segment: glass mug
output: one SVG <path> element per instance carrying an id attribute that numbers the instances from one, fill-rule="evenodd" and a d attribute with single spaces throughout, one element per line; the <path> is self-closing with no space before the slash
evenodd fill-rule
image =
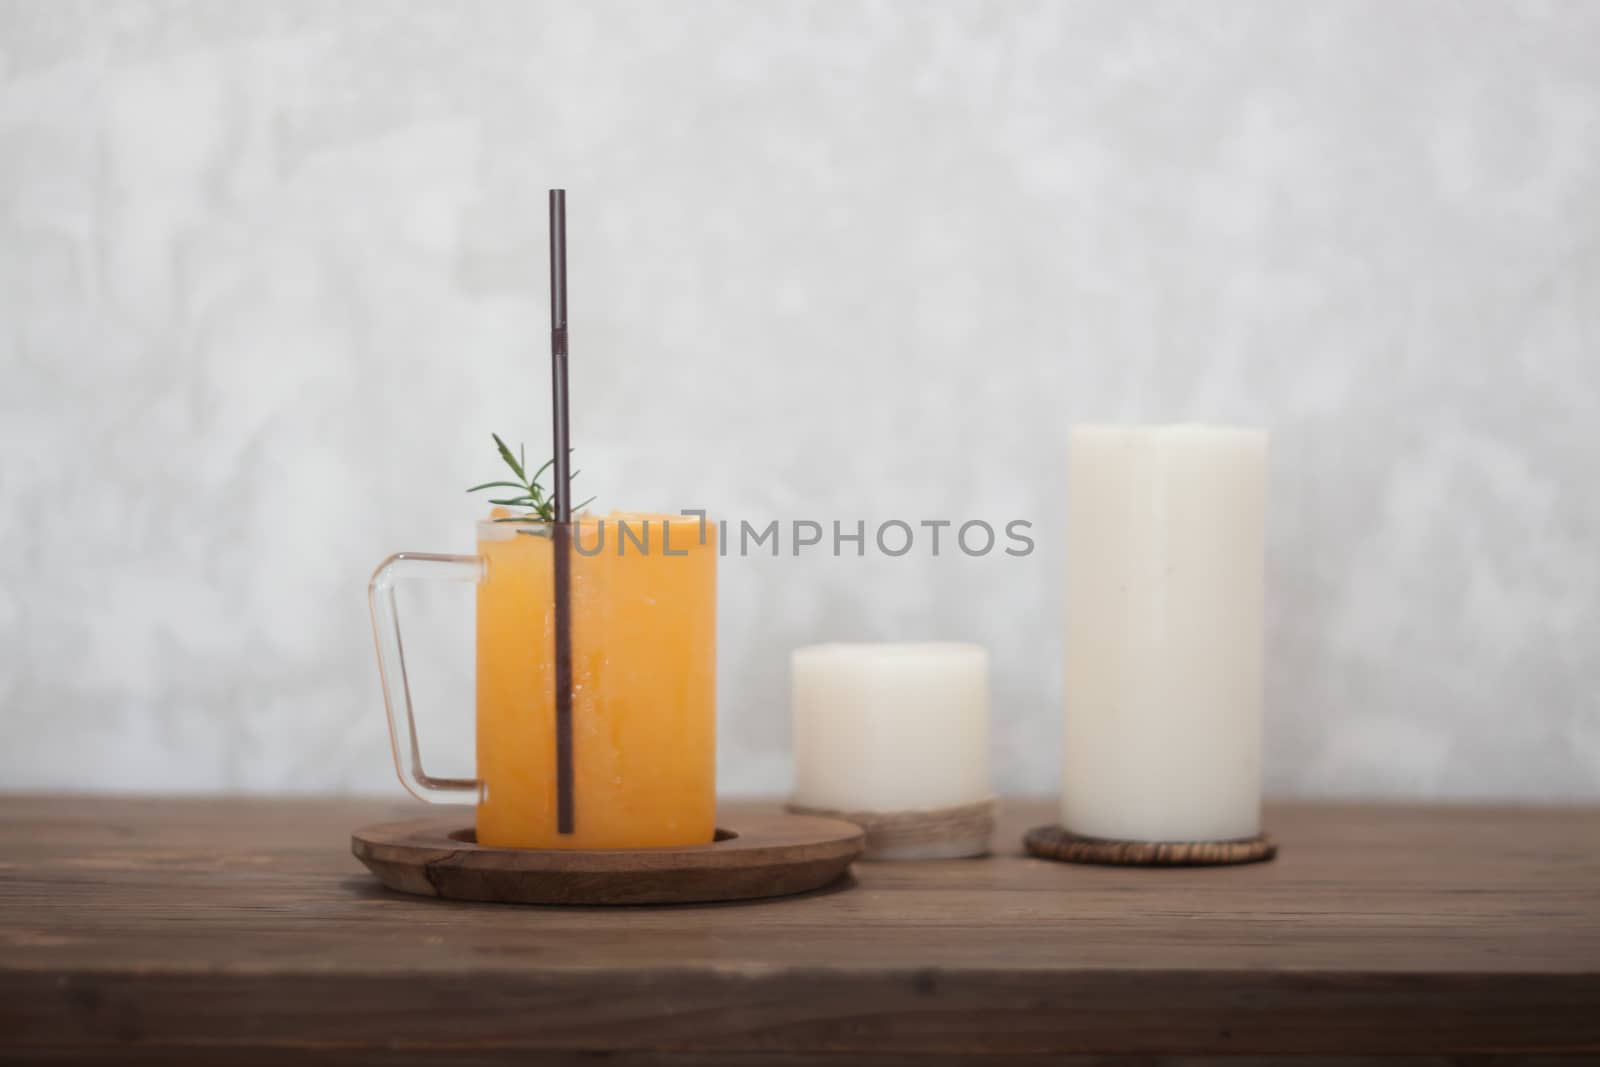
<path id="1" fill-rule="evenodd" d="M 632 848 L 710 843 L 715 833 L 715 658 L 716 540 L 697 517 L 643 515 L 578 520 L 570 524 L 572 827 L 566 834 L 557 826 L 555 608 L 553 523 L 480 521 L 477 555 L 398 554 L 384 561 L 371 578 L 369 597 L 396 769 L 405 788 L 421 799 L 443 803 L 476 800 L 476 840 L 491 846 L 530 848 Z M 395 600 L 396 584 L 414 579 L 477 582 L 476 687 L 476 779 L 437 778 L 424 772 L 415 728 Z"/>

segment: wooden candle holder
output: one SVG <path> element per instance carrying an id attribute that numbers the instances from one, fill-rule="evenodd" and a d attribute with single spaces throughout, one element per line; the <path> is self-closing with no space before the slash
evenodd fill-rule
<path id="1" fill-rule="evenodd" d="M 990 798 L 975 803 L 940 809 L 896 812 L 838 811 L 791 804 L 786 809 L 793 813 L 839 820 L 858 826 L 865 832 L 865 850 L 861 858 L 872 861 L 924 860 L 975 857 L 989 854 L 994 824 L 995 800 Z"/>
<path id="2" fill-rule="evenodd" d="M 1024 835 L 1024 845 L 1028 854 L 1039 858 L 1072 863 L 1129 866 L 1207 866 L 1240 864 L 1272 860 L 1277 854 L 1277 844 L 1265 834 L 1245 839 L 1193 842 L 1152 842 L 1104 839 L 1075 834 L 1058 825 L 1048 825 L 1031 829 Z"/>

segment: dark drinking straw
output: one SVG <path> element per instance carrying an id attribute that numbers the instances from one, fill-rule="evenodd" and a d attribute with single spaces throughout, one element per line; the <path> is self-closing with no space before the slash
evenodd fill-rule
<path id="1" fill-rule="evenodd" d="M 549 196 L 552 389 L 553 406 L 555 523 L 553 528 L 554 582 L 557 830 L 562 834 L 574 833 L 572 700 L 571 567 L 570 435 L 568 393 L 568 361 L 565 190 L 553 189 Z"/>

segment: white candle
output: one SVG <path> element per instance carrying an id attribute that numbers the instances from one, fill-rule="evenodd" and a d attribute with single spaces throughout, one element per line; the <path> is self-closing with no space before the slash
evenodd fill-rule
<path id="1" fill-rule="evenodd" d="M 1062 821 L 1067 830 L 1088 836 L 1149 841 L 1202 841 L 1249 837 L 1259 833 L 1264 581 L 1264 511 L 1266 436 L 1263 432 L 1222 427 L 1174 426 L 1139 428 L 1083 428 L 1072 431 L 1069 467 L 1066 707 Z"/>
<path id="2" fill-rule="evenodd" d="M 991 816 L 988 741 L 988 654 L 981 646 L 950 643 L 828 644 L 797 649 L 792 656 L 792 709 L 796 780 L 792 804 L 803 809 L 892 817 L 859 820 L 867 830 L 869 855 L 879 858 L 919 858 L 974 854 L 986 850 Z M 897 818 L 903 814 L 941 812 L 939 819 Z"/>

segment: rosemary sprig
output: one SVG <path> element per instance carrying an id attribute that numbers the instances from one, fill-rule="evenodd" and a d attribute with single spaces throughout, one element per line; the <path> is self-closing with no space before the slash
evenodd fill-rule
<path id="1" fill-rule="evenodd" d="M 488 489 L 505 488 L 521 491 L 515 495 L 490 500 L 491 504 L 526 509 L 528 513 L 509 516 L 493 520 L 499 522 L 524 522 L 535 521 L 552 523 L 556 521 L 554 496 L 541 485 L 540 478 L 554 465 L 553 457 L 530 475 L 526 473 L 525 451 L 519 445 L 519 454 L 514 454 L 497 434 L 492 434 L 499 456 L 516 477 L 516 481 L 499 480 L 482 483 L 467 489 L 469 493 Z M 595 499 L 591 497 L 571 509 L 575 515 Z M 581 472 L 575 471 L 569 476 L 569 484 Z"/>

